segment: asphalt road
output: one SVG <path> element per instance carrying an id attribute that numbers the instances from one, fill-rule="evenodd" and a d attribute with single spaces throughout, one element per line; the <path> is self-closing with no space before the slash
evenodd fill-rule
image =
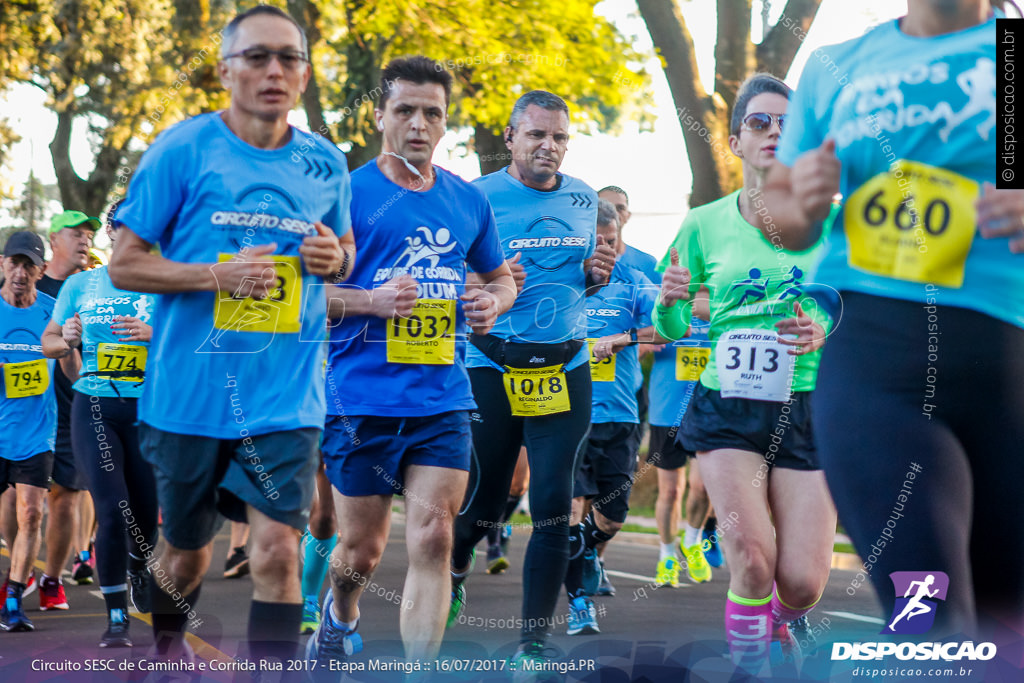
<path id="1" fill-rule="evenodd" d="M 657 546 L 619 538 L 608 547 L 605 563 L 618 594 L 598 599 L 600 635 L 565 636 L 564 616 L 560 616 L 551 645 L 567 667 L 583 670 L 567 673 L 565 680 L 614 683 L 629 681 L 742 681 L 725 656 L 723 614 L 729 569 L 716 569 L 711 582 L 698 585 L 686 582 L 676 589 L 654 587 Z M 27 597 L 28 614 L 37 627 L 32 633 L 0 633 L 0 681 L 157 681 L 166 679 L 166 672 L 148 672 L 146 654 L 153 642 L 147 615 L 132 614 L 131 634 L 136 646 L 130 649 L 105 650 L 97 646 L 105 624 L 102 599 L 97 586 L 75 586 L 65 579 L 70 611 L 39 613 L 36 595 Z M 433 671 L 429 681 L 509 680 L 506 659 L 517 646 L 522 581 L 521 568 L 527 533 L 517 530 L 510 547 L 511 569 L 498 576 L 487 575 L 481 561 L 468 582 L 468 602 L 463 621 L 447 632 L 440 662 L 421 663 Z M 220 576 L 228 543 L 226 524 L 217 539 L 215 558 L 196 610 L 201 621 L 191 641 L 204 670 L 191 678 L 226 682 L 250 677 L 216 669 L 231 661 L 245 633 L 251 589 L 250 578 L 227 580 Z M 401 673 L 378 671 L 382 667 L 403 662 L 399 628 L 399 603 L 407 563 L 402 524 L 395 523 L 382 565 L 362 601 L 360 631 L 366 647 L 351 662 L 367 668 L 347 674 L 344 681 L 402 681 Z M 824 647 L 804 662 L 804 680 L 863 680 L 849 673 L 855 662 L 830 662 L 828 641 L 876 640 L 881 625 L 876 600 L 869 586 L 850 591 L 854 572 L 835 568 L 819 606 L 810 616 L 811 627 Z M 794 678 L 778 672 L 777 681 Z M 309 666 L 298 658 L 293 666 Z"/>

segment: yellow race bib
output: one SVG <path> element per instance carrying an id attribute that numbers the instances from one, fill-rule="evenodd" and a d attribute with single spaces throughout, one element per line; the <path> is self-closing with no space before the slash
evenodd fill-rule
<path id="1" fill-rule="evenodd" d="M 300 329 L 302 287 L 301 262 L 298 256 L 273 255 L 274 262 L 267 262 L 268 267 L 273 267 L 278 282 L 265 299 L 253 299 L 242 287 L 238 293 L 220 291 L 215 301 L 214 324 L 215 329 L 243 332 L 298 333 Z M 237 255 L 223 253 L 218 255 L 218 262 L 228 262 Z"/>
<path id="2" fill-rule="evenodd" d="M 136 382 L 143 382 L 148 352 L 147 348 L 143 346 L 112 343 L 99 343 L 97 349 L 97 374 L 101 377 L 106 373 L 135 372 L 139 374 L 123 375 L 109 377 L 115 381 Z"/>
<path id="3" fill-rule="evenodd" d="M 873 177 L 850 196 L 845 209 L 845 228 L 849 245 L 849 263 L 853 267 L 895 279 L 958 288 L 963 284 L 965 264 L 976 231 L 977 217 L 974 204 L 979 194 L 978 183 L 953 172 L 924 164 L 900 159 L 890 169 Z"/>
<path id="4" fill-rule="evenodd" d="M 397 363 L 439 365 L 453 365 L 455 356 L 455 301 L 450 299 L 419 299 L 408 318 L 395 317 L 387 322 L 386 342 L 388 362 Z"/>
<path id="5" fill-rule="evenodd" d="M 616 354 L 602 360 L 597 360 L 594 355 L 594 346 L 597 340 L 595 339 L 587 339 L 590 353 L 590 363 L 591 377 L 593 382 L 612 382 L 615 380 Z"/>
<path id="6" fill-rule="evenodd" d="M 685 346 L 677 348 L 675 368 L 675 380 L 680 381 L 698 381 L 707 365 L 710 355 L 710 348 Z"/>
<path id="7" fill-rule="evenodd" d="M 504 387 L 514 416 L 537 416 L 555 414 L 570 411 L 570 405 L 565 374 L 560 365 L 539 368 L 512 368 L 505 366 Z"/>
<path id="8" fill-rule="evenodd" d="M 35 360 L 16 363 L 5 363 L 3 367 L 6 396 L 10 398 L 24 398 L 43 394 L 49 385 L 50 380 L 48 364 L 44 358 Z"/>

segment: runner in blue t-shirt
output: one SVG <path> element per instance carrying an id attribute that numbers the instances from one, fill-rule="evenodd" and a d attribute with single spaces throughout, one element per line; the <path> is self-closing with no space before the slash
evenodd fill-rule
<path id="1" fill-rule="evenodd" d="M 657 269 L 658 262 L 655 257 L 620 240 L 618 262 L 642 272 L 652 283 L 660 283 L 661 275 Z M 628 194 L 620 187 L 612 185 L 605 187 L 598 191 L 598 197 L 613 204 L 619 219 L 620 230 L 624 229 L 631 216 Z M 647 412 L 641 408 L 641 417 Z"/>
<path id="2" fill-rule="evenodd" d="M 625 265 L 619 257 L 607 285 L 587 297 L 588 339 L 593 390 L 591 428 L 575 476 L 569 540 L 570 558 L 565 578 L 565 585 L 570 608 L 567 633 L 573 635 L 599 632 L 592 596 L 597 594 L 602 572 L 596 547 L 611 540 L 624 524 L 641 439 L 637 395 L 642 379 L 637 344 L 667 342 L 654 333 L 651 318 L 659 289 L 639 271 Z M 618 251 L 621 229 L 615 206 L 605 199 L 598 203 L 597 232 L 609 246 Z"/>
<path id="3" fill-rule="evenodd" d="M 57 414 L 52 380 L 54 363 L 44 358 L 39 340 L 51 317 L 54 299 L 36 290 L 36 284 L 44 269 L 44 248 L 41 238 L 32 231 L 11 233 L 5 245 L 2 262 L 3 283 L 0 287 L 0 370 L 3 376 L 3 394 L 0 400 L 0 494 L 11 485 L 15 490 L 18 514 L 16 537 L 5 539 L 11 555 L 11 564 L 0 610 L 0 629 L 7 631 L 30 631 L 35 628 L 22 609 L 22 597 L 30 578 L 33 562 L 39 550 L 44 502 L 51 474 Z"/>
<path id="4" fill-rule="evenodd" d="M 648 417 L 651 428 L 647 463 L 657 468 L 657 496 L 655 514 L 660 544 L 656 583 L 662 586 L 677 587 L 681 567 L 677 547 L 685 556 L 687 573 L 692 581 L 700 583 L 711 580 L 711 566 L 721 566 L 716 533 L 705 532 L 704 544 L 698 536 L 709 517 L 710 505 L 708 495 L 700 475 L 696 453 L 684 449 L 676 438 L 684 416 L 693 396 L 697 383 L 710 355 L 707 290 L 703 290 L 694 297 L 694 313 L 690 336 L 666 345 L 655 353 L 650 376 L 651 407 Z M 686 493 L 686 523 L 682 538 L 677 542 L 676 535 L 684 489 L 689 489 Z"/>
<path id="5" fill-rule="evenodd" d="M 251 658 L 292 659 L 302 612 L 298 572 L 298 531 L 305 528 L 317 464 L 317 447 L 325 413 L 322 379 L 325 356 L 326 302 L 320 287 L 324 279 L 347 276 L 354 254 L 348 214 L 350 183 L 344 155 L 321 137 L 293 129 L 286 120 L 311 75 L 304 33 L 289 15 L 271 6 L 261 4 L 235 17 L 224 30 L 219 74 L 232 96 L 228 110 L 196 116 L 164 132 L 143 156 L 117 218 L 125 224 L 108 268 L 115 287 L 158 294 L 145 391 L 139 403 L 140 439 L 144 457 L 154 465 L 167 549 L 157 563 L 174 581 L 153 594 L 153 625 L 159 654 L 182 650 L 185 622 L 193 617 L 201 579 L 210 562 L 210 545 L 224 515 L 251 525 L 253 597 L 248 632 Z"/>
<path id="6" fill-rule="evenodd" d="M 96 512 L 97 573 L 108 615 L 108 627 L 101 637 L 100 647 L 125 647 L 133 645 L 129 635 L 127 575 L 135 608 L 141 612 L 150 612 L 151 574 L 145 563 L 157 542 L 157 500 L 152 468 L 143 458 L 139 449 L 136 403 L 143 390 L 155 296 L 120 290 L 112 285 L 106 266 L 71 275 L 59 293 L 51 320 L 42 337 L 43 352 L 49 358 L 59 358 L 69 377 L 77 376 L 71 410 L 71 430 L 77 467 L 85 475 Z M 120 224 L 113 220 L 117 203 L 107 212 L 106 231 L 112 244 L 116 244 Z"/>
<path id="7" fill-rule="evenodd" d="M 511 310 L 499 317 L 490 335 L 473 335 L 466 359 L 477 409 L 471 416 L 474 452 L 465 502 L 456 523 L 456 538 L 452 558 L 453 586 L 449 626 L 459 619 L 465 600 L 464 581 L 471 568 L 473 549 L 492 525 L 499 524 L 520 446 L 526 445 L 531 473 L 530 507 L 534 525 L 524 565 L 523 629 L 517 658 L 538 659 L 553 617 L 568 557 L 567 539 L 574 464 L 589 428 L 591 393 L 586 337 L 585 287 L 605 283 L 614 263 L 614 251 L 606 245 L 599 246 L 595 235 L 596 193 L 578 179 L 557 173 L 568 142 L 568 107 L 562 99 L 546 91 L 530 91 L 517 101 L 504 134 L 513 159 L 511 166 L 474 181 L 492 204 L 505 257 L 518 257 L 525 274 L 524 287 Z"/>
<path id="8" fill-rule="evenodd" d="M 787 248 L 798 248 L 817 240 L 833 194 L 843 192 L 844 206 L 815 279 L 840 291 L 843 315 L 823 354 L 813 404 L 814 430 L 822 463 L 843 524 L 866 563 L 852 589 L 871 580 L 891 622 L 897 599 L 889 579 L 891 572 L 927 569 L 948 573 L 949 588 L 928 638 L 971 632 L 978 623 L 986 640 L 1006 625 L 1013 643 L 1024 630 L 1024 573 L 1005 569 L 1024 565 L 1024 537 L 1020 532 L 1021 498 L 1012 483 L 1024 479 L 1024 460 L 1018 455 L 1024 439 L 1024 266 L 1024 190 L 995 190 L 1002 141 L 997 132 L 997 15 L 986 0 L 966 0 L 947 10 L 925 0 L 909 0 L 907 14 L 846 43 L 821 49 L 830 60 L 809 60 L 790 108 L 790 119 L 764 192 L 772 230 Z M 899 532 L 891 540 L 879 536 L 901 502 L 905 488 L 914 497 L 899 514 Z"/>
<path id="9" fill-rule="evenodd" d="M 393 495 L 405 496 L 408 575 L 401 601 L 401 629 L 407 659 L 428 662 L 438 655 L 448 608 L 448 568 L 454 520 L 467 485 L 471 446 L 469 411 L 476 408 L 464 362 L 467 325 L 484 334 L 514 301 L 516 288 L 502 251 L 490 206 L 480 191 L 430 161 L 436 146 L 445 133 L 452 76 L 431 59 L 413 57 L 393 60 L 381 73 L 381 101 L 374 115 L 383 134 L 382 154 L 353 173 L 352 230 L 363 254 L 345 286 L 327 288 L 332 325 L 326 382 L 327 414 L 322 447 L 327 476 L 333 486 L 341 542 L 335 548 L 330 562 L 331 588 L 324 600 L 320 625 L 307 644 L 307 655 L 324 669 L 360 649 L 358 602 L 387 544 Z M 467 287 L 467 264 L 478 274 L 482 286 Z"/>

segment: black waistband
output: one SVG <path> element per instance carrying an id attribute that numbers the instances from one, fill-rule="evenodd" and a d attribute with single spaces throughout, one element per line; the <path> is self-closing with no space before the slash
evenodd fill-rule
<path id="1" fill-rule="evenodd" d="M 566 365 L 575 357 L 584 344 L 584 340 L 574 340 L 553 344 L 512 342 L 494 335 L 473 335 L 469 336 L 472 344 L 493 362 L 503 367 L 524 368 L 544 367 L 554 365 Z"/>

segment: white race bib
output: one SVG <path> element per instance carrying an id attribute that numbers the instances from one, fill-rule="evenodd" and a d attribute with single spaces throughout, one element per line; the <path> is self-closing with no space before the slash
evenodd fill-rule
<path id="1" fill-rule="evenodd" d="M 742 398 L 785 403 L 790 397 L 790 382 L 796 357 L 788 353 L 790 347 L 780 343 L 776 332 L 772 330 L 738 329 L 723 334 L 716 343 L 716 362 L 723 398 Z"/>

